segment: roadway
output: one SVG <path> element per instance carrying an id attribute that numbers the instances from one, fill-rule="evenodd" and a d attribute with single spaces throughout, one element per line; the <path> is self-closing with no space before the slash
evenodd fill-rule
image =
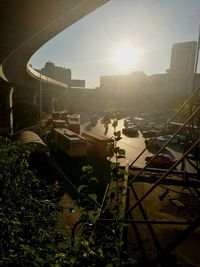
<path id="1" fill-rule="evenodd" d="M 141 133 L 139 131 L 139 136 L 137 137 L 131 137 L 131 138 L 123 134 L 122 135 L 122 139 L 118 142 L 118 146 L 126 151 L 126 159 L 121 159 L 120 162 L 124 165 L 128 163 L 131 164 L 132 162 L 136 157 L 145 147 L 144 139 Z M 101 119 L 99 119 L 96 125 L 96 126 L 90 128 L 90 131 L 98 133 L 104 135 L 105 130 L 104 125 L 101 121 L 102 117 Z M 142 156 L 136 163 L 136 164 L 139 168 L 144 166 L 145 158 L 149 153 L 147 150 Z M 117 130 L 121 131 L 124 127 L 123 124 L 123 120 L 119 120 Z M 111 137 L 113 134 L 113 129 L 111 125 L 110 125 L 106 136 Z M 89 130 L 89 122 L 86 122 L 86 123 L 82 125 L 82 130 Z"/>
<path id="2" fill-rule="evenodd" d="M 138 137 L 129 137 L 125 135 L 122 132 L 122 139 L 118 142 L 118 146 L 126 151 L 126 159 L 121 159 L 121 164 L 126 165 L 128 162 L 129 166 L 133 161 L 145 148 L 146 147 L 144 138 L 140 131 Z M 90 123 L 87 121 L 83 123 L 81 127 L 81 131 L 85 130 L 89 130 L 93 132 L 104 134 L 105 130 L 104 125 L 101 121 L 102 118 L 100 118 L 97 123 L 95 127 L 90 127 Z M 181 158 L 182 154 L 178 146 L 170 146 L 172 147 L 167 147 L 168 153 L 172 154 L 176 160 Z M 140 167 L 144 167 L 145 165 L 145 157 L 152 153 L 149 151 L 147 149 L 135 163 L 134 166 Z M 117 130 L 121 131 L 124 127 L 124 121 L 122 118 L 118 123 L 118 125 Z M 191 165 L 186 162 L 186 166 L 188 171 L 193 172 L 195 172 Z M 111 125 L 110 126 L 107 135 L 110 138 L 113 134 L 113 129 Z M 180 169 L 180 166 L 178 166 L 178 169 Z"/>

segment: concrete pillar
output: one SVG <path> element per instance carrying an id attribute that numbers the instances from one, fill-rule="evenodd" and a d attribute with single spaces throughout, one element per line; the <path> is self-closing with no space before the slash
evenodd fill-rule
<path id="1" fill-rule="evenodd" d="M 52 96 L 52 112 L 50 113 L 54 113 L 55 111 L 55 98 L 56 97 Z"/>
<path id="2" fill-rule="evenodd" d="M 32 97 L 32 103 L 36 105 L 37 105 L 38 95 L 38 91 L 36 90 L 34 90 L 32 94 L 33 94 Z"/>
<path id="3" fill-rule="evenodd" d="M 14 88 L 9 84 L 1 83 L 0 86 L 0 135 L 5 136 L 9 136 L 13 134 L 13 96 Z"/>

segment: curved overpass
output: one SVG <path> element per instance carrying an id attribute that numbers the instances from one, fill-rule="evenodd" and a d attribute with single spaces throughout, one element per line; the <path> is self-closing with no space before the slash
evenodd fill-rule
<path id="1" fill-rule="evenodd" d="M 27 63 L 32 55 L 45 43 L 61 31 L 108 1 L 109 0 L 27 0 L 1 0 L 0 7 L 0 20 L 1 24 L 0 31 L 0 75 L 1 79 L 12 84 L 22 86 L 26 88 L 39 88 L 39 83 L 37 79 L 41 79 L 43 83 L 43 89 L 46 83 L 52 83 L 58 87 L 66 87 L 66 85 L 47 79 L 43 76 L 39 76 L 29 67 L 27 71 Z"/>
<path id="2" fill-rule="evenodd" d="M 62 83 L 41 75 L 26 64 L 33 54 L 44 44 L 60 32 L 105 3 L 110 0 L 1 0 L 0 3 L 0 84 L 0 135 L 5 135 L 12 134 L 13 130 L 12 113 L 12 100 L 13 86 L 19 86 L 27 90 L 30 88 L 38 90 L 42 85 L 42 90 L 55 90 L 66 89 L 67 85 Z"/>

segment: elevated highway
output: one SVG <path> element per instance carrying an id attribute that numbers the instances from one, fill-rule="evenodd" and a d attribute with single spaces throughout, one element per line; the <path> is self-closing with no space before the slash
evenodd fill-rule
<path id="1" fill-rule="evenodd" d="M 9 112 L 12 108 L 11 100 L 13 91 L 12 86 L 20 86 L 28 90 L 28 88 L 37 89 L 42 85 L 42 89 L 47 90 L 53 86 L 55 90 L 66 89 L 66 85 L 37 73 L 29 66 L 27 64 L 32 55 L 43 45 L 57 34 L 74 23 L 110 0 L 36 0 L 15 0 L 1 0 L 0 3 L 0 84 L 0 115 L 3 125 L 0 125 L 0 133 L 2 128 L 7 128 L 5 124 L 11 119 L 11 115 Z M 12 128 L 9 121 L 8 128 Z"/>

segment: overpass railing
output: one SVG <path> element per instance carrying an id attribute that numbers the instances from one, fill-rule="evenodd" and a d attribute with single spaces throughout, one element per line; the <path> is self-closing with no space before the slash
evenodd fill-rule
<path id="1" fill-rule="evenodd" d="M 40 80 L 41 81 L 49 84 L 58 86 L 66 88 L 68 88 L 67 84 L 63 83 L 48 77 L 43 75 L 35 70 L 27 64 L 27 70 L 29 74 L 30 75 L 36 79 Z"/>

